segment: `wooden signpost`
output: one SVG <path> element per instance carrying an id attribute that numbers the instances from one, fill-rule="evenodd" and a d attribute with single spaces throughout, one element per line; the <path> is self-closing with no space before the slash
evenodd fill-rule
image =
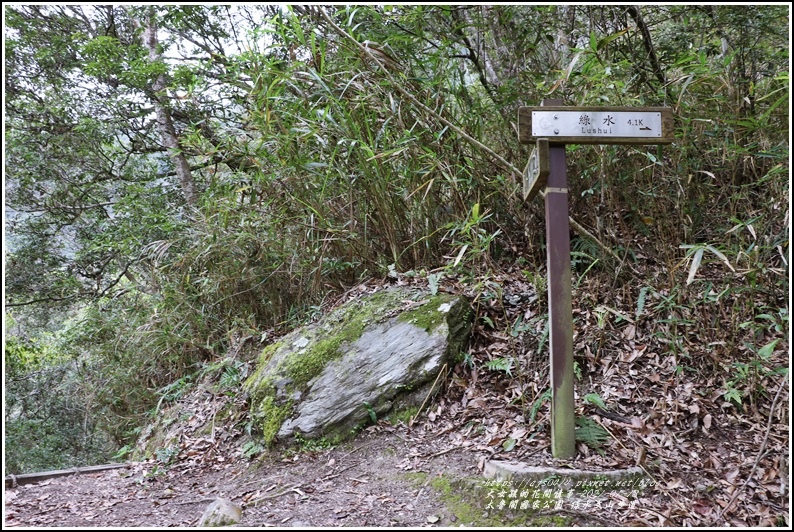
<path id="1" fill-rule="evenodd" d="M 575 454 L 575 429 L 573 375 L 573 345 L 571 267 L 565 144 L 667 144 L 673 142 L 673 120 L 671 108 L 658 107 L 565 107 L 560 100 L 546 100 L 542 102 L 541 107 L 521 107 L 518 112 L 519 143 L 536 143 L 524 173 L 524 199 L 529 200 L 545 188 L 545 199 L 549 316 L 550 376 L 552 393 L 551 424 L 552 453 L 555 458 L 572 458 Z"/>

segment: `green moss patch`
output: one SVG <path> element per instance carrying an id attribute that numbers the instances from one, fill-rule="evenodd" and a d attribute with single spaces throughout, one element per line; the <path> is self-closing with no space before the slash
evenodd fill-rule
<path id="1" fill-rule="evenodd" d="M 419 410 L 419 407 L 410 407 L 402 410 L 390 413 L 385 419 L 394 425 L 402 422 L 406 424 L 410 421 L 412 417 L 416 415 Z"/>
<path id="2" fill-rule="evenodd" d="M 383 290 L 365 298 L 344 305 L 321 320 L 318 324 L 300 329 L 265 348 L 259 358 L 257 369 L 244 385 L 251 399 L 253 419 L 268 446 L 274 442 L 281 426 L 293 413 L 294 397 L 305 393 L 308 383 L 322 372 L 328 363 L 344 355 L 346 347 L 356 342 L 368 326 L 385 321 L 393 310 L 399 308 L 408 295 L 405 290 Z M 446 315 L 437 311 L 438 307 L 452 300 L 454 296 L 444 295 L 435 297 L 417 309 L 399 316 L 401 320 L 408 320 L 427 330 L 431 331 L 438 327 Z"/>
<path id="3" fill-rule="evenodd" d="M 556 500 L 555 495 L 538 489 L 523 489 L 524 493 L 510 493 L 514 488 L 508 483 L 496 484 L 481 477 L 456 478 L 445 476 L 430 476 L 424 473 L 408 473 L 403 476 L 416 486 L 428 487 L 437 493 L 449 513 L 450 524 L 458 526 L 495 527 L 526 527 L 571 526 L 571 519 L 560 515 L 536 515 L 545 507 L 553 507 Z M 522 494 L 525 501 L 534 501 L 522 509 L 517 503 L 512 508 L 508 502 L 512 494 L 515 501 Z M 538 509 L 531 508 L 536 500 Z"/>
<path id="4" fill-rule="evenodd" d="M 446 320 L 448 311 L 438 311 L 444 305 L 451 305 L 455 298 L 455 296 L 444 294 L 439 294 L 431 298 L 416 309 L 403 313 L 399 316 L 398 321 L 410 323 L 424 330 L 430 334 L 436 330 Z"/>

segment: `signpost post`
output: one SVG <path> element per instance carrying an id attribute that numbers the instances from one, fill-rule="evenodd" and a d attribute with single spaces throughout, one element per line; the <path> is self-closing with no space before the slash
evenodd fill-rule
<path id="1" fill-rule="evenodd" d="M 529 200 L 545 187 L 545 199 L 549 316 L 550 376 L 552 393 L 551 420 L 552 455 L 557 458 L 572 458 L 575 454 L 575 429 L 573 375 L 573 344 L 571 266 L 565 144 L 665 144 L 673 142 L 673 121 L 671 108 L 565 107 L 560 100 L 547 99 L 542 102 L 540 107 L 521 107 L 518 112 L 519 143 L 536 143 L 524 173 L 524 199 Z"/>

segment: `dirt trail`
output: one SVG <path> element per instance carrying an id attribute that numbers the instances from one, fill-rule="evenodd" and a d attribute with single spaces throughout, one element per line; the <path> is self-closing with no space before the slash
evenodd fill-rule
<path id="1" fill-rule="evenodd" d="M 463 449 L 441 454 L 405 433 L 392 433 L 366 434 L 343 446 L 320 452 L 303 452 L 290 457 L 271 457 L 252 462 L 245 460 L 234 462 L 219 461 L 197 469 L 196 464 L 177 464 L 165 468 L 154 463 L 136 463 L 128 469 L 68 476 L 6 490 L 5 526 L 115 527 L 148 526 L 195 526 L 206 506 L 216 497 L 227 498 L 243 506 L 242 526 L 391 526 L 456 525 L 458 518 L 448 510 L 439 493 L 427 486 L 434 476 L 477 477 L 477 455 Z M 480 501 L 470 501 L 476 506 Z"/>
<path id="2" fill-rule="evenodd" d="M 591 525 L 618 524 L 618 513 L 612 518 L 569 510 L 542 512 L 493 508 L 495 488 L 479 471 L 486 455 L 470 446 L 442 445 L 444 438 L 428 438 L 428 434 L 401 427 L 382 425 L 370 428 L 347 444 L 328 450 L 264 456 L 257 460 L 226 460 L 218 453 L 213 463 L 183 462 L 164 467 L 156 462 L 132 463 L 129 468 L 61 477 L 6 490 L 4 527 L 195 527 L 206 507 L 217 497 L 229 499 L 243 507 L 241 527 L 335 527 L 506 526 Z"/>

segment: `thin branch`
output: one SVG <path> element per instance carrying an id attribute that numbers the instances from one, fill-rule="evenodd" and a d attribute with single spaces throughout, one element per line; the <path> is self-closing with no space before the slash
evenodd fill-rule
<path id="1" fill-rule="evenodd" d="M 134 261 L 127 264 L 119 275 L 109 284 L 96 295 L 97 299 L 106 296 L 110 290 L 116 286 L 121 280 L 122 278 L 127 277 L 129 267 L 133 265 Z M 110 258 L 108 262 L 109 264 Z"/>
<path id="2" fill-rule="evenodd" d="M 666 79 L 657 57 L 654 49 L 650 32 L 641 15 L 638 7 L 634 6 L 627 6 L 627 12 L 632 18 L 636 24 L 638 29 L 642 35 L 644 44 L 647 54 L 648 59 L 653 71 L 663 88 L 666 86 Z"/>
<path id="3" fill-rule="evenodd" d="M 371 52 L 370 48 L 363 45 L 336 24 L 323 9 L 318 10 L 335 31 L 345 38 L 349 40 L 361 51 L 375 62 L 383 71 L 392 83 L 395 89 L 415 105 L 453 130 L 459 135 L 487 153 L 501 163 L 504 167 L 513 171 L 519 179 L 522 174 L 521 171 L 498 154 L 471 136 L 454 124 L 421 102 L 412 94 L 402 87 L 386 68 L 380 60 Z"/>
<path id="4" fill-rule="evenodd" d="M 19 303 L 12 303 L 6 302 L 4 307 L 19 307 L 41 303 L 46 302 L 58 302 L 69 301 L 74 300 L 80 297 L 80 294 L 61 298 L 48 297 L 31 300 Z"/>
<path id="5" fill-rule="evenodd" d="M 761 460 L 766 454 L 765 450 L 768 442 L 772 426 L 772 420 L 777 403 L 783 389 L 788 381 L 788 377 L 784 377 L 771 404 L 766 431 L 763 441 L 760 447 L 755 461 L 742 487 L 734 491 L 733 495 L 725 507 L 723 507 L 719 514 L 712 523 L 708 527 L 714 527 L 719 521 L 723 519 L 724 514 L 732 507 L 738 497 L 745 489 L 751 480 Z"/>
<path id="6" fill-rule="evenodd" d="M 458 23 L 453 30 L 462 40 L 468 52 L 467 58 L 473 63 L 478 74 L 478 78 L 481 84 L 488 94 L 493 102 L 498 105 L 495 96 L 495 90 L 493 86 L 488 80 L 478 53 L 468 36 L 464 33 L 463 28 L 460 24 L 460 15 L 457 11 L 453 11 L 452 16 Z"/>

